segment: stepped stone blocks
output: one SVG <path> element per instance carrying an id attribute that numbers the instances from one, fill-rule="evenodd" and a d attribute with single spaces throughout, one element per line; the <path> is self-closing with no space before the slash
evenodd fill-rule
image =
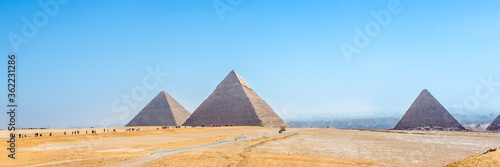
<path id="1" fill-rule="evenodd" d="M 233 69 L 216 88 L 213 92 L 192 114 L 183 125 L 185 126 L 200 125 L 210 126 L 211 125 L 227 125 L 250 126 L 263 126 L 267 127 L 288 126 L 286 122 L 278 116 L 270 106 L 253 91 L 246 81 L 244 81 Z"/>
<path id="2" fill-rule="evenodd" d="M 401 119 L 398 123 L 393 129 L 398 130 L 451 130 L 460 131 L 465 129 L 428 91 L 425 88 L 420 94 Z"/>
<path id="3" fill-rule="evenodd" d="M 164 91 L 162 91 L 133 118 L 126 126 L 180 126 L 189 118 L 190 114 L 188 111 L 173 98 L 169 94 Z"/>

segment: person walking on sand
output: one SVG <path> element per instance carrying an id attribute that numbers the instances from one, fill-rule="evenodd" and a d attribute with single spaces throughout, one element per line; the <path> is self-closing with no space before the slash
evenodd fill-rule
<path id="1" fill-rule="evenodd" d="M 52 136 L 52 133 L 50 132 L 49 136 Z"/>

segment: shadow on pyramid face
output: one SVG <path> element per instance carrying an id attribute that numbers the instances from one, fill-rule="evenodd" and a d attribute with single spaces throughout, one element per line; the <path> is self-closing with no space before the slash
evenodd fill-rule
<path id="1" fill-rule="evenodd" d="M 186 121 L 183 125 L 186 126 L 199 125 L 203 125 L 207 126 L 212 125 L 225 125 L 229 124 L 243 126 L 265 126 L 269 127 L 276 126 L 288 126 L 286 122 L 278 116 L 270 106 L 254 92 L 246 81 L 237 73 L 233 70 L 223 79 L 213 92 L 193 113 Z"/>
<path id="2" fill-rule="evenodd" d="M 416 99 L 398 123 L 393 129 L 396 130 L 446 130 L 461 131 L 465 129 L 431 94 L 428 90 L 424 89 Z"/>
<path id="3" fill-rule="evenodd" d="M 161 91 L 158 95 L 145 106 L 126 126 L 180 126 L 188 119 L 191 114 L 181 105 L 172 97 L 165 91 Z"/>
<path id="4" fill-rule="evenodd" d="M 496 131 L 496 132 L 500 131 L 500 115 L 498 116 L 497 116 L 495 120 L 487 127 L 487 131 Z"/>

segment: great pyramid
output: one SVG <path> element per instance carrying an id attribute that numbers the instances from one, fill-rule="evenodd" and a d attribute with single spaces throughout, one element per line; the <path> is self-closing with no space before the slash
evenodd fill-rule
<path id="1" fill-rule="evenodd" d="M 487 128 L 487 131 L 500 131 L 500 115 L 498 116 L 497 117 Z"/>
<path id="2" fill-rule="evenodd" d="M 424 89 L 410 107 L 405 114 L 398 123 L 393 129 L 398 130 L 405 130 L 422 128 L 427 127 L 440 130 L 466 130 L 428 91 Z"/>
<path id="3" fill-rule="evenodd" d="M 190 115 L 190 113 L 181 105 L 173 98 L 167 93 L 165 91 L 161 91 L 158 95 L 145 106 L 126 126 L 181 126 Z"/>
<path id="4" fill-rule="evenodd" d="M 268 127 L 279 126 L 288 126 L 286 122 L 278 116 L 268 104 L 258 96 L 242 78 L 233 70 L 225 78 L 217 87 L 213 92 L 193 113 L 186 121 L 183 125 L 186 126 L 199 125 L 203 125 L 207 126 L 212 125 L 224 125 L 253 126 L 264 126 Z"/>

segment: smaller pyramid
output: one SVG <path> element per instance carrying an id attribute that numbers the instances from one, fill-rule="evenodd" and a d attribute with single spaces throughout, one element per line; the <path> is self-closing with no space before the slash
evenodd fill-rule
<path id="1" fill-rule="evenodd" d="M 424 89 L 410 107 L 405 114 L 398 123 L 393 129 L 398 130 L 426 129 L 435 130 L 466 130 L 445 108 L 432 96 L 428 90 Z"/>
<path id="2" fill-rule="evenodd" d="M 500 115 L 498 116 L 497 117 L 487 128 L 487 131 L 500 131 Z"/>
<path id="3" fill-rule="evenodd" d="M 126 126 L 180 126 L 189 118 L 191 114 L 181 105 L 173 98 L 167 93 L 165 91 L 161 91 L 158 95 L 145 106 Z"/>

